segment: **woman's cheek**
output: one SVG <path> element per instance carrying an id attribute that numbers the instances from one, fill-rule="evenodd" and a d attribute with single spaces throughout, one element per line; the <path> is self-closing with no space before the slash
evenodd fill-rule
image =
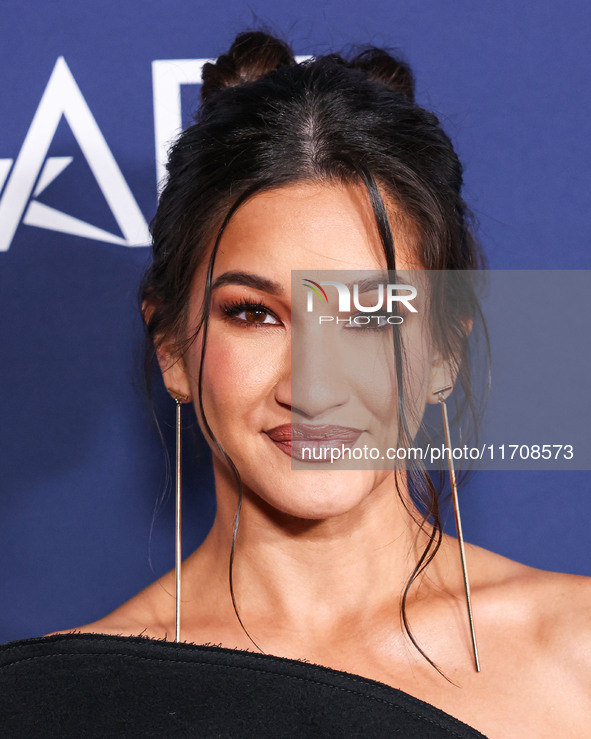
<path id="1" fill-rule="evenodd" d="M 273 387 L 273 362 L 258 341 L 241 339 L 237 337 L 227 337 L 222 340 L 208 340 L 204 366 L 204 390 L 215 410 L 231 412 L 235 417 L 246 405 L 261 399 L 261 395 Z M 259 331 L 264 329 L 242 329 L 246 330 Z"/>
<path id="2" fill-rule="evenodd" d="M 348 372 L 351 387 L 359 399 L 365 411 L 373 421 L 373 427 L 376 431 L 387 427 L 396 422 L 397 408 L 397 384 L 393 348 L 378 335 L 375 342 L 360 346 L 356 354 L 351 353 L 351 358 L 348 362 Z"/>
<path id="3" fill-rule="evenodd" d="M 395 438 L 399 424 L 398 391 L 393 347 L 385 346 L 379 351 L 358 354 L 361 356 L 372 356 L 372 362 L 364 361 L 363 370 L 353 373 L 356 394 L 373 421 L 373 429 L 378 435 L 385 433 L 390 438 Z M 407 421 L 412 428 L 417 427 L 419 418 L 423 416 L 430 359 L 429 348 L 426 344 L 424 334 L 414 327 L 404 335 L 403 385 L 406 401 Z"/>

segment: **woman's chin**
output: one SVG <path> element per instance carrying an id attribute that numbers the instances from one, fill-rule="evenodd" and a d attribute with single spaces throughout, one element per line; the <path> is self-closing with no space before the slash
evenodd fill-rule
<path id="1" fill-rule="evenodd" d="M 376 481 L 366 473 L 349 470 L 341 473 L 331 472 L 328 476 L 317 473 L 293 472 L 294 479 L 288 484 L 258 486 L 254 498 L 262 502 L 264 507 L 269 507 L 283 514 L 301 519 L 318 520 L 337 518 L 359 508 L 376 487 Z"/>

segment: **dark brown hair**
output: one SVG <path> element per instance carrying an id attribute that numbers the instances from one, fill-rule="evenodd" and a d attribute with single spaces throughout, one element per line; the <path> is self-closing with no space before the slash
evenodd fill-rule
<path id="1" fill-rule="evenodd" d="M 152 224 L 153 260 L 141 286 L 141 298 L 154 308 L 146 324 L 151 346 L 150 361 L 163 339 L 176 339 L 176 354 L 180 357 L 199 331 L 203 331 L 202 367 L 205 354 L 212 272 L 218 244 L 227 223 L 241 203 L 259 192 L 298 182 L 364 184 L 375 216 L 388 270 L 396 270 L 396 249 L 384 198 L 396 204 L 413 232 L 418 260 L 425 270 L 474 270 L 484 266 L 484 258 L 472 234 L 471 217 L 462 198 L 462 166 L 436 116 L 415 103 L 413 75 L 409 66 L 383 49 L 368 47 L 350 59 L 333 53 L 298 63 L 286 43 L 262 31 L 239 34 L 227 53 L 203 67 L 202 103 L 193 125 L 182 133 L 170 151 L 167 180 Z M 415 640 L 406 617 L 405 604 L 410 587 L 434 557 L 443 539 L 440 500 L 444 479 L 441 474 L 437 486 L 426 469 L 418 463 L 408 470 L 409 487 L 423 516 L 416 520 L 420 529 L 430 526 L 429 542 L 407 582 L 402 599 L 401 617 L 405 630 L 421 654 L 443 675 Z M 471 407 L 470 380 L 465 365 L 466 318 L 472 318 L 477 310 L 473 302 L 454 301 L 441 294 L 438 299 L 445 308 L 446 321 L 433 332 L 445 356 L 453 358 L 467 405 Z M 188 331 L 187 316 L 192 279 L 198 266 L 203 263 L 211 244 L 202 317 L 196 330 Z M 205 430 L 233 470 L 240 490 L 230 562 L 230 587 L 236 615 L 231 571 L 243 489 L 238 471 L 209 427 L 203 409 L 200 380 L 199 403 Z M 395 330 L 395 357 L 402 428 L 409 439 L 402 382 L 403 369 L 398 334 Z M 433 309 L 434 322 L 441 313 Z"/>

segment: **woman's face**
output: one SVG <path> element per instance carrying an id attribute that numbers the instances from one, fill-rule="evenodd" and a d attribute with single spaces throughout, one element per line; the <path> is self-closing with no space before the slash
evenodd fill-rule
<path id="1" fill-rule="evenodd" d="M 297 455 L 297 444 L 288 442 L 295 425 L 314 436 L 314 427 L 336 426 L 356 429 L 361 433 L 344 432 L 348 444 L 384 447 L 385 436 L 396 439 L 395 377 L 388 339 L 393 333 L 315 324 L 304 313 L 302 299 L 292 301 L 292 271 L 386 270 L 385 258 L 372 211 L 364 187 L 305 183 L 287 186 L 253 196 L 234 213 L 218 246 L 212 280 L 212 298 L 203 373 L 203 404 L 208 424 L 238 470 L 245 486 L 276 509 L 301 518 L 318 519 L 343 514 L 363 502 L 393 471 L 370 469 L 344 469 L 336 463 L 328 469 L 312 462 L 293 470 L 291 454 Z M 420 418 L 435 383 L 432 352 L 418 327 L 411 354 L 413 403 Z M 178 375 L 169 384 L 191 394 L 198 416 L 198 378 L 202 343 L 200 333 L 174 371 Z M 398 269 L 413 269 L 412 246 L 395 212 L 390 213 Z M 195 275 L 191 297 L 189 330 L 198 325 L 204 292 L 206 262 Z M 214 455 L 214 466 L 220 474 L 226 463 L 206 434 Z M 297 334 L 297 356 L 292 363 L 292 335 Z M 390 387 L 391 403 L 385 402 L 385 387 Z M 388 361 L 376 361 L 381 351 Z"/>

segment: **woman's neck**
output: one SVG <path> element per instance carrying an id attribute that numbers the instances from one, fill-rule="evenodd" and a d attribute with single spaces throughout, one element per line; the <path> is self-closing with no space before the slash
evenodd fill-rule
<path id="1" fill-rule="evenodd" d="M 405 483 L 399 480 L 401 496 L 396 491 L 393 473 L 381 482 L 359 505 L 343 514 L 320 520 L 308 520 L 288 515 L 267 504 L 246 488 L 244 492 L 232 569 L 234 596 L 240 617 L 249 632 L 267 633 L 271 630 L 321 640 L 348 624 L 358 629 L 363 621 L 399 611 L 402 595 L 412 572 L 430 539 L 431 525 L 419 529 L 420 515 L 410 504 Z M 228 481 L 217 479 L 218 508 L 213 526 L 205 541 L 183 564 L 183 606 L 187 623 L 202 618 L 204 602 L 214 603 L 221 621 L 238 623 L 231 601 L 229 582 L 229 566 L 234 520 L 238 498 Z M 431 569 L 430 574 L 442 585 L 441 572 Z M 416 594 L 419 578 L 409 593 Z M 401 499 L 405 500 L 415 519 L 406 509 Z"/>

